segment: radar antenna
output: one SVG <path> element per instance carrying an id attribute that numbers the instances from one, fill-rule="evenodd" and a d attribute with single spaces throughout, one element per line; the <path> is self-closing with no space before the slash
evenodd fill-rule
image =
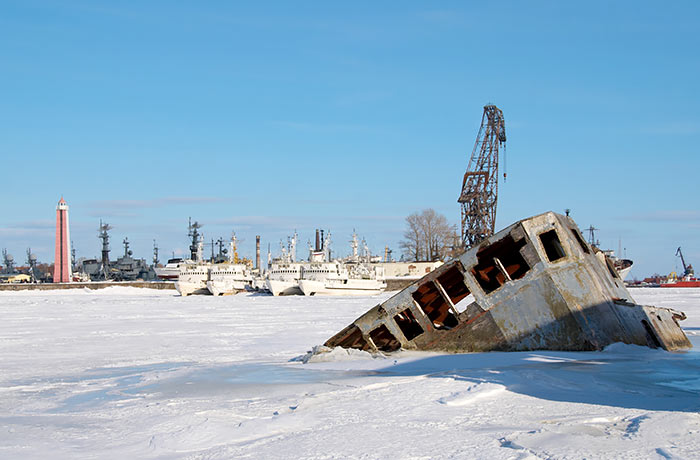
<path id="1" fill-rule="evenodd" d="M 31 252 L 31 248 L 27 248 L 27 263 L 29 266 L 29 273 L 32 284 L 37 282 L 37 256 Z"/>
<path id="2" fill-rule="evenodd" d="M 102 276 L 105 280 L 109 279 L 109 270 L 110 266 L 109 255 L 110 250 L 109 245 L 109 236 L 108 231 L 113 228 L 107 223 L 103 223 L 101 219 L 100 222 L 98 238 L 102 240 L 102 255 L 101 266 L 100 268 Z"/>
<path id="3" fill-rule="evenodd" d="M 129 248 L 130 243 L 128 241 L 128 237 L 125 237 L 122 243 L 123 243 L 124 247 L 124 258 L 131 257 L 133 253 Z"/>
<path id="4" fill-rule="evenodd" d="M 158 248 L 155 238 L 153 241 L 153 267 L 157 267 L 160 262 L 159 259 L 159 246 Z"/>
<path id="5" fill-rule="evenodd" d="M 190 252 L 190 258 L 198 263 L 201 262 L 201 245 L 203 237 L 204 236 L 197 231 L 203 226 L 196 221 L 193 224 L 190 217 L 189 219 L 188 230 L 188 235 L 191 239 Z"/>
<path id="6" fill-rule="evenodd" d="M 3 257 L 3 263 L 5 266 L 5 273 L 9 274 L 13 274 L 15 273 L 14 264 L 14 259 L 12 255 L 8 253 L 6 249 L 3 249 L 2 253 Z"/>

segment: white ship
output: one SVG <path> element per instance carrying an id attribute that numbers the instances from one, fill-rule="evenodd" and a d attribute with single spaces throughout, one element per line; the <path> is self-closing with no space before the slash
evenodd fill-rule
<path id="1" fill-rule="evenodd" d="M 208 280 L 206 282 L 206 286 L 210 293 L 216 296 L 223 295 L 230 295 L 235 294 L 244 290 L 251 285 L 252 277 L 248 271 L 248 267 L 244 264 L 234 264 L 227 263 L 223 264 L 217 264 L 210 267 Z"/>
<path id="2" fill-rule="evenodd" d="M 267 283 L 267 273 L 260 275 L 254 275 L 251 283 L 251 287 L 253 291 L 258 292 L 270 292 Z"/>
<path id="3" fill-rule="evenodd" d="M 301 268 L 303 264 L 298 262 L 288 263 L 273 263 L 268 271 L 268 276 L 265 281 L 267 289 L 275 296 L 286 295 L 299 295 L 303 294 L 299 286 L 299 279 L 301 275 Z"/>
<path id="4" fill-rule="evenodd" d="M 304 295 L 373 295 L 381 293 L 386 289 L 387 285 L 384 279 L 384 267 L 372 267 L 362 263 L 356 264 L 344 264 L 340 262 L 333 262 L 329 263 L 304 265 L 302 272 L 302 277 L 299 281 L 299 285 Z"/>
<path id="5" fill-rule="evenodd" d="M 296 249 L 298 234 L 295 232 L 292 238 L 288 240 L 286 249 L 280 242 L 281 257 L 272 261 L 268 251 L 268 269 L 265 276 L 264 281 L 265 288 L 275 296 L 286 295 L 301 295 L 303 294 L 299 286 L 299 281 L 302 263 L 296 262 Z"/>
<path id="6" fill-rule="evenodd" d="M 623 282 L 631 270 L 633 265 L 633 260 L 618 257 L 613 250 L 607 249 L 600 249 L 600 241 L 596 239 L 595 234 L 596 228 L 591 225 L 587 230 L 589 234 L 589 245 L 593 247 L 596 254 L 603 264 L 607 265 L 609 261 L 620 276 L 619 277 Z M 620 242 L 620 251 L 622 251 L 622 245 Z"/>
<path id="7" fill-rule="evenodd" d="M 237 244 L 235 233 L 232 236 L 228 253 L 228 263 L 223 263 L 215 264 L 210 267 L 206 286 L 210 293 L 216 296 L 223 295 L 232 295 L 244 290 L 251 285 L 252 279 L 248 266 L 242 263 L 238 263 Z M 225 251 L 220 251 L 220 255 L 223 255 Z"/>
<path id="8" fill-rule="evenodd" d="M 330 259 L 330 252 L 324 246 L 323 262 L 312 262 L 303 266 L 299 286 L 305 295 L 373 295 L 383 292 L 387 286 L 384 277 L 384 268 L 380 266 L 371 266 L 370 263 L 372 259 L 368 248 L 363 239 L 364 254 L 361 258 L 358 254 L 358 244 L 357 235 L 353 233 L 351 244 L 353 254 L 345 261 L 326 262 Z"/>
<path id="9" fill-rule="evenodd" d="M 186 296 L 194 294 L 203 294 L 208 295 L 210 293 L 207 287 L 207 282 L 209 277 L 210 263 L 195 263 L 191 264 L 184 264 L 180 266 L 178 280 L 174 283 L 177 290 L 182 296 Z"/>
<path id="10" fill-rule="evenodd" d="M 194 263 L 190 260 L 185 260 L 181 258 L 173 258 L 169 259 L 164 267 L 154 267 L 155 272 L 157 277 L 162 280 L 168 280 L 170 281 L 177 280 L 179 276 L 180 266 L 187 263 Z"/>
<path id="11" fill-rule="evenodd" d="M 203 244 L 200 233 L 197 231 L 202 226 L 197 222 L 189 222 L 189 236 L 193 239 L 190 247 L 191 257 L 196 262 L 181 263 L 179 267 L 178 279 L 175 283 L 175 287 L 182 296 L 187 296 L 193 294 L 210 294 L 206 284 L 208 280 L 209 276 L 210 263 L 203 262 Z"/>
<path id="12" fill-rule="evenodd" d="M 614 252 L 610 250 L 602 251 L 612 261 L 613 265 L 618 272 L 621 279 L 624 281 L 628 275 L 631 270 L 633 265 L 633 261 L 629 259 L 622 259 L 616 256 Z"/>

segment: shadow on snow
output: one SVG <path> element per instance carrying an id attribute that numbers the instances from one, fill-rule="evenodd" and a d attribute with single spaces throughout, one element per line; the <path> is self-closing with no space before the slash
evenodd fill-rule
<path id="1" fill-rule="evenodd" d="M 393 376 L 426 375 L 431 378 L 449 378 L 474 382 L 496 383 L 505 386 L 509 391 L 547 400 L 612 406 L 637 409 L 693 412 L 700 411 L 700 352 L 692 350 L 687 352 L 669 352 L 630 345 L 614 344 L 602 352 L 497 352 L 432 356 L 401 364 L 397 364 L 380 370 L 380 375 Z M 695 347 L 700 346 L 696 338 Z"/>

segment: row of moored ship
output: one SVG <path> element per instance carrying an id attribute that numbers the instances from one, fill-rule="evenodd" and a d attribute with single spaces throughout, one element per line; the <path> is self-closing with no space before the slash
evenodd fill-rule
<path id="1" fill-rule="evenodd" d="M 380 262 L 380 257 L 372 257 L 363 240 L 363 253 L 359 254 L 359 245 L 357 237 L 354 233 L 351 241 L 352 255 L 343 259 L 331 259 L 330 234 L 325 237 L 317 231 L 315 247 L 309 247 L 309 256 L 307 261 L 296 261 L 297 234 L 288 240 L 287 247 L 281 247 L 281 257 L 272 260 L 268 252 L 268 269 L 260 272 L 237 260 L 235 235 L 232 239 L 227 260 L 208 262 L 202 261 L 202 242 L 197 241 L 196 228 L 193 237 L 193 250 L 194 260 L 171 259 L 165 267 L 157 270 L 158 276 L 164 279 L 176 280 L 175 285 L 179 293 L 184 296 L 192 294 L 230 295 L 243 291 L 269 292 L 274 295 L 371 295 L 383 292 L 387 287 L 385 272 L 386 263 Z"/>

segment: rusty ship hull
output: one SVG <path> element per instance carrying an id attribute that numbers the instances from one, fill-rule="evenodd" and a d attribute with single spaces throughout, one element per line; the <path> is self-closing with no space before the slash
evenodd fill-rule
<path id="1" fill-rule="evenodd" d="M 612 343 L 619 342 L 669 350 L 680 350 L 692 346 L 679 325 L 686 315 L 671 309 L 636 304 L 613 266 L 598 259 L 571 218 L 549 212 L 516 223 L 497 233 L 370 310 L 327 341 L 326 346 L 388 352 L 404 349 L 462 352 L 546 350 L 599 350 Z"/>

